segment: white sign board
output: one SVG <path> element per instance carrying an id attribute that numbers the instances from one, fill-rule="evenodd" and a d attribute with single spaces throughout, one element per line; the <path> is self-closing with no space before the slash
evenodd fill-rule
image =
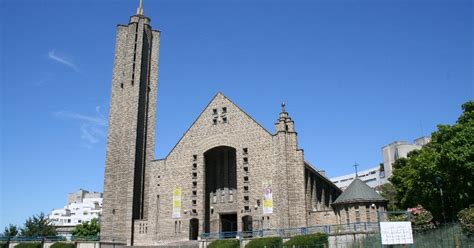
<path id="1" fill-rule="evenodd" d="M 401 222 L 380 222 L 380 228 L 382 243 L 383 245 L 406 244 L 413 244 L 413 237 L 412 233 L 411 222 L 407 221 Z"/>

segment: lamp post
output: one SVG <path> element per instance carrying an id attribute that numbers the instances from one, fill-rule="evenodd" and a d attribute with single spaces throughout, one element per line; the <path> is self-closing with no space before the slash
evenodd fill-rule
<path id="1" fill-rule="evenodd" d="M 439 176 L 438 175 L 435 179 L 435 182 L 440 191 L 441 203 L 442 207 L 442 211 L 443 219 L 444 223 L 446 223 L 445 208 L 443 192 L 442 188 L 443 186 L 443 178 Z"/>

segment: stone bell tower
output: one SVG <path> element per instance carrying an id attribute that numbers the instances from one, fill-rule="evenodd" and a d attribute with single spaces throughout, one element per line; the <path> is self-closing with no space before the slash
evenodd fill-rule
<path id="1" fill-rule="evenodd" d="M 154 159 L 157 87 L 160 32 L 151 29 L 149 18 L 144 15 L 143 4 L 141 0 L 136 14 L 131 17 L 128 25 L 118 25 L 117 30 L 109 121 L 104 188 L 104 201 L 101 232 L 101 241 L 105 244 L 112 242 L 118 242 L 130 245 L 134 245 L 134 222 L 138 220 L 146 220 L 148 215 L 148 179 L 146 175 L 148 162 Z"/>
<path id="2" fill-rule="evenodd" d="M 294 122 L 286 111 L 283 102 L 281 112 L 275 125 L 276 133 L 273 138 L 277 161 L 278 170 L 277 178 L 279 191 L 277 197 L 280 203 L 279 212 L 279 226 L 286 228 L 296 228 L 306 226 L 305 193 L 304 164 L 304 159 L 303 150 L 298 147 L 297 134 L 295 130 Z"/>

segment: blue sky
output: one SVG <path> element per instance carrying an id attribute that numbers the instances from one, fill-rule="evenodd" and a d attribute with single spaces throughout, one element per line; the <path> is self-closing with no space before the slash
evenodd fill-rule
<path id="1" fill-rule="evenodd" d="M 295 121 L 300 145 L 305 151 L 305 158 L 331 177 L 352 172 L 354 161 L 361 165 L 360 170 L 381 163 L 381 147 L 395 140 L 412 140 L 435 130 L 438 123 L 453 124 L 461 112 L 460 105 L 473 98 L 473 5 L 469 0 L 359 1 L 282 1 L 223 1 L 145 0 L 145 14 L 152 19 L 152 26 L 162 32 L 159 79 L 156 156 L 164 158 L 217 91 L 221 91 L 272 132 L 282 101 L 286 102 L 288 111 Z M 0 3 L 1 85 L 1 202 L 0 229 L 9 223 L 20 224 L 28 217 L 41 211 L 48 212 L 65 204 L 67 194 L 81 188 L 102 192 L 108 115 L 116 24 L 126 24 L 136 9 L 138 1 L 34 0 L 7 0 Z"/>

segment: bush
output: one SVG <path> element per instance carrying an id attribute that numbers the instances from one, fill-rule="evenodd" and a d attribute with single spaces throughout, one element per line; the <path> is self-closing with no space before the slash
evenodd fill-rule
<path id="1" fill-rule="evenodd" d="M 435 228 L 435 226 L 433 223 L 433 217 L 431 213 L 420 205 L 419 204 L 416 208 L 412 208 L 408 210 L 411 212 L 411 221 L 415 230 L 415 231 L 420 232 L 426 231 Z"/>
<path id="2" fill-rule="evenodd" d="M 233 239 L 230 239 L 226 240 L 218 240 L 214 241 L 206 247 L 211 248 L 238 248 L 240 247 L 240 243 L 239 240 Z"/>
<path id="3" fill-rule="evenodd" d="M 461 227 L 464 233 L 469 237 L 474 235 L 474 206 L 470 206 L 469 208 L 466 208 L 460 211 L 459 210 L 458 216 L 460 224 Z"/>
<path id="4" fill-rule="evenodd" d="M 7 243 L 5 242 L 0 242 L 0 248 L 8 248 Z"/>
<path id="5" fill-rule="evenodd" d="M 288 247 L 297 246 L 295 247 L 302 246 L 318 246 L 322 247 L 326 244 L 328 244 L 328 235 L 324 233 L 315 233 L 315 234 L 295 236 L 288 241 L 284 243 L 284 247 Z"/>
<path id="6" fill-rule="evenodd" d="M 272 237 L 270 238 L 260 238 L 251 240 L 245 247 L 246 248 L 258 248 L 265 247 L 265 246 L 269 248 L 272 247 L 280 247 L 280 246 L 282 242 L 282 238 L 280 237 Z"/>
<path id="7" fill-rule="evenodd" d="M 33 242 L 31 243 L 21 243 L 15 246 L 15 248 L 42 248 L 42 244 L 38 242 Z"/>
<path id="8" fill-rule="evenodd" d="M 75 248 L 75 244 L 71 243 L 57 242 L 53 244 L 53 246 L 52 244 L 50 248 Z"/>

